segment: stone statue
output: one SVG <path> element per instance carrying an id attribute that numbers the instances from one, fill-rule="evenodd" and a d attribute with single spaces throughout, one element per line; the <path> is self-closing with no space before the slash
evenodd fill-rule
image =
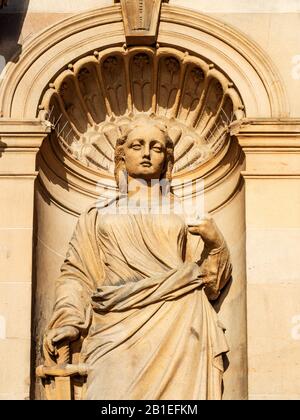
<path id="1" fill-rule="evenodd" d="M 45 357 L 54 361 L 60 344 L 73 342 L 81 337 L 83 342 L 79 359 L 88 366 L 86 399 L 221 399 L 222 391 L 223 360 L 222 355 L 228 351 L 224 331 L 210 302 L 218 297 L 231 275 L 229 252 L 223 237 L 212 218 L 206 217 L 194 222 L 175 212 L 176 199 L 170 191 L 163 192 L 157 180 L 170 182 L 173 162 L 173 145 L 168 136 L 166 127 L 159 122 L 149 119 L 136 120 L 128 129 L 126 135 L 118 140 L 115 149 L 115 175 L 121 191 L 117 199 L 101 208 L 95 204 L 80 217 L 56 286 L 56 300 L 52 318 L 44 340 Z M 154 204 L 159 207 L 164 194 L 170 201 L 170 214 L 156 212 L 137 211 L 131 212 L 119 211 L 123 205 L 135 193 L 128 191 L 127 197 L 122 185 L 125 173 L 128 187 L 132 181 L 141 186 L 139 204 L 146 202 L 149 210 Z M 202 254 L 197 256 L 189 248 L 190 240 L 195 235 L 200 236 L 204 243 Z M 153 188 L 158 188 L 159 199 L 153 199 Z"/>

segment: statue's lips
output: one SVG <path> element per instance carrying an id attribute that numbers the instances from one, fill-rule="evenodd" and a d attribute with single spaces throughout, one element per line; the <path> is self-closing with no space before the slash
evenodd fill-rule
<path id="1" fill-rule="evenodd" d="M 142 161 L 140 165 L 144 167 L 151 167 L 152 166 L 151 162 L 147 161 Z"/>

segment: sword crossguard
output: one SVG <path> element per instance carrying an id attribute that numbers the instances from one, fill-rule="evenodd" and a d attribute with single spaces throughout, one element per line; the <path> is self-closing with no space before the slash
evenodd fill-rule
<path id="1" fill-rule="evenodd" d="M 42 365 L 37 367 L 36 370 L 36 375 L 41 378 L 52 377 L 70 377 L 75 375 L 86 376 L 87 376 L 88 372 L 87 365 L 85 364 L 59 364 L 51 366 L 46 366 Z"/>

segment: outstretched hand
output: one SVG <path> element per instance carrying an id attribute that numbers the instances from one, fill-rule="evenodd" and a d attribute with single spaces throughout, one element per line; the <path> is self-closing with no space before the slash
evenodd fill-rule
<path id="1" fill-rule="evenodd" d="M 194 223 L 189 223 L 188 228 L 189 232 L 193 234 L 200 235 L 204 242 L 209 248 L 213 249 L 221 247 L 224 241 L 223 235 L 222 235 L 212 217 L 207 215 L 200 220 Z"/>
<path id="2" fill-rule="evenodd" d="M 76 327 L 70 326 L 63 326 L 65 327 L 61 327 L 48 330 L 44 338 L 44 346 L 46 351 L 50 354 L 55 355 L 56 353 L 56 347 L 60 342 L 64 341 L 71 342 L 76 340 L 79 336 L 79 331 Z"/>

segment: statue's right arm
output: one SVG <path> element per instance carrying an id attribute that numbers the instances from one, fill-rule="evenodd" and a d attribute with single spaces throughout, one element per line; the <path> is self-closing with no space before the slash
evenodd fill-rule
<path id="1" fill-rule="evenodd" d="M 46 332 L 44 340 L 44 350 L 51 355 L 55 355 L 56 351 L 56 346 L 61 342 L 71 342 L 77 340 L 80 334 L 80 332 L 78 328 L 71 326 L 64 326 L 62 327 L 50 329 Z"/>
<path id="2" fill-rule="evenodd" d="M 56 282 L 55 304 L 52 317 L 47 331 L 45 335 L 44 344 L 44 349 L 52 355 L 55 351 L 55 346 L 62 341 L 72 341 L 77 339 L 82 331 L 86 330 L 89 326 L 90 322 L 90 299 L 91 295 L 101 280 L 100 256 L 96 238 L 96 213 L 91 214 L 87 213 L 80 217 L 72 238 L 70 242 L 66 258 L 61 268 L 61 273 Z"/>

